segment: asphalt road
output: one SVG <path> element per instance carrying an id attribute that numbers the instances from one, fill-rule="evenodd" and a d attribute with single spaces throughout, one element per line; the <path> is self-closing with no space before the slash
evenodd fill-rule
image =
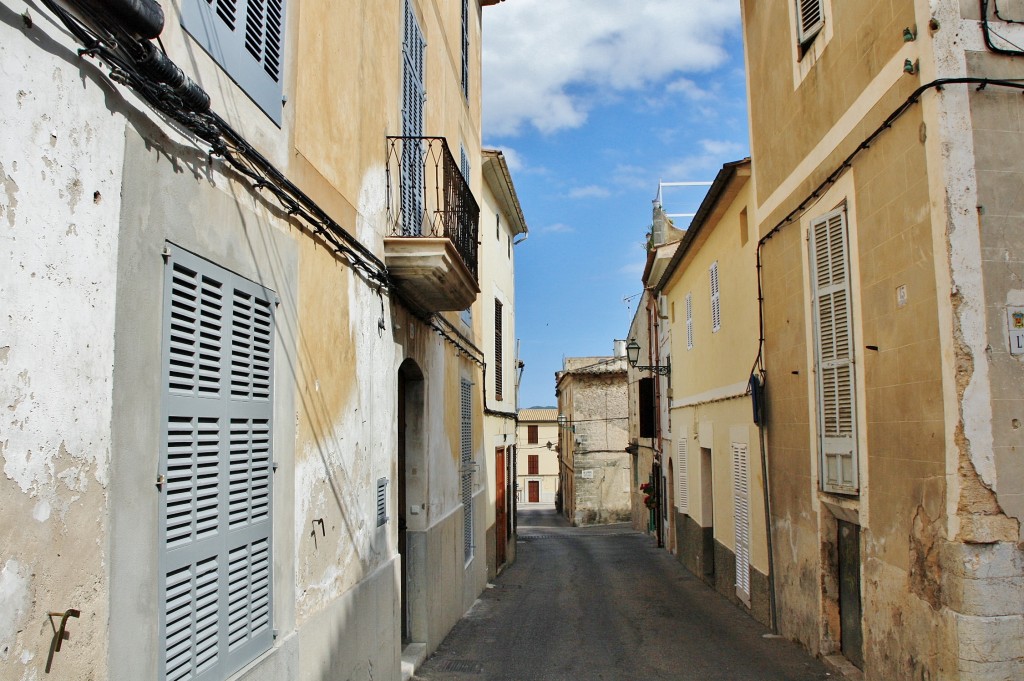
<path id="1" fill-rule="evenodd" d="M 653 540 L 622 525 L 593 528 L 570 528 L 553 510 L 519 511 L 518 560 L 490 586 L 427 662 L 417 672 L 416 679 L 435 681 L 468 681 L 475 678 L 499 681 L 656 681 L 660 680 L 799 681 L 830 679 L 824 667 L 794 644 L 781 638 L 765 638 L 767 630 L 690 574 L 668 552 L 654 547 Z"/>

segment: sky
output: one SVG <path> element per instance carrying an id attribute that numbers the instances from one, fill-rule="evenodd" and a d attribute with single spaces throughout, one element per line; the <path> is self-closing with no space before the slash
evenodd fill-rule
<path id="1" fill-rule="evenodd" d="M 625 339 L 642 286 L 644 244 L 660 182 L 712 181 L 723 164 L 749 156 L 742 43 L 738 0 L 509 0 L 483 9 L 483 144 L 504 151 L 529 230 L 528 239 L 516 247 L 516 333 L 524 366 L 519 407 L 556 405 L 554 373 L 561 369 L 563 357 L 612 355 L 614 339 Z M 707 188 L 664 188 L 663 204 L 667 213 L 694 213 Z M 676 226 L 685 227 L 690 218 L 675 218 Z"/>

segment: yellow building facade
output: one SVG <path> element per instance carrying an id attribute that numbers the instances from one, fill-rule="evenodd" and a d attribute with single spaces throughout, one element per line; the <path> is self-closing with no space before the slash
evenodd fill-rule
<path id="1" fill-rule="evenodd" d="M 12 409 L 2 425 L 5 477 L 0 483 L 0 552 L 13 599 L 0 645 L 11 652 L 0 679 L 18 679 L 51 673 L 92 678 L 398 679 L 436 646 L 486 585 L 495 520 L 494 452 L 484 434 L 486 358 L 478 329 L 460 320 L 488 281 L 477 246 L 485 176 L 480 141 L 481 11 L 495 0 L 403 0 L 389 3 L 274 0 L 30 4 L 2 0 L 5 13 L 32 18 L 0 25 L 0 55 L 21 98 L 4 105 L 3 174 L 18 189 L 15 204 L 5 191 L 2 207 L 13 237 L 3 242 L 4 257 L 27 268 L 3 274 L 4 300 L 18 301 L 3 323 L 4 359 L 0 380 Z M 59 608 L 71 637 L 52 655 L 53 631 L 34 625 Z M 36 286 L 32 272 L 53 272 L 54 286 Z"/>
<path id="2" fill-rule="evenodd" d="M 766 624 L 771 621 L 769 566 L 764 517 L 764 482 L 759 432 L 754 420 L 748 381 L 758 352 L 756 256 L 756 239 L 750 230 L 752 206 L 751 163 L 747 160 L 724 165 L 659 278 L 649 282 L 653 299 L 658 301 L 661 334 L 670 329 L 668 357 L 661 360 L 671 365 L 668 417 L 662 428 L 665 507 L 670 508 L 665 543 L 690 570 Z"/>
<path id="3" fill-rule="evenodd" d="M 987 3 L 905 1 L 864 6 L 827 0 L 793 3 L 743 3 L 753 167 L 751 240 L 757 240 L 764 343 L 758 369 L 764 375 L 771 520 L 780 633 L 841 664 L 861 668 L 866 678 L 990 679 L 1024 675 L 1019 633 L 1024 614 L 1019 595 L 1024 563 L 1020 547 L 1021 473 L 1017 424 L 1024 368 L 1014 345 L 1022 242 L 1006 230 L 1019 219 L 1020 117 L 1016 28 Z"/>

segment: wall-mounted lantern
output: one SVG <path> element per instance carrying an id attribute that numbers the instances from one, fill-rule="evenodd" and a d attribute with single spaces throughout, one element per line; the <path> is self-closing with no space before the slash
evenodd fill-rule
<path id="1" fill-rule="evenodd" d="M 634 337 L 626 346 L 627 359 L 632 367 L 642 371 L 650 371 L 658 375 L 664 375 L 666 376 L 670 374 L 670 364 L 662 365 L 637 365 L 641 348 Z"/>

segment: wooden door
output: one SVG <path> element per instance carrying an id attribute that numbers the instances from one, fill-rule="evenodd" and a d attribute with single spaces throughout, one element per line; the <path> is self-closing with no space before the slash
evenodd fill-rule
<path id="1" fill-rule="evenodd" d="M 505 447 L 496 448 L 495 463 L 496 487 L 496 566 L 504 565 L 505 561 L 507 534 L 506 477 L 505 454 Z"/>
<path id="2" fill-rule="evenodd" d="M 539 481 L 528 481 L 528 503 L 539 503 L 539 488 L 540 484 Z"/>
<path id="3" fill-rule="evenodd" d="M 839 608 L 840 609 L 841 645 L 843 655 L 858 668 L 863 669 L 863 637 L 861 621 L 862 613 L 860 586 L 860 526 L 839 520 L 838 525 Z"/>

